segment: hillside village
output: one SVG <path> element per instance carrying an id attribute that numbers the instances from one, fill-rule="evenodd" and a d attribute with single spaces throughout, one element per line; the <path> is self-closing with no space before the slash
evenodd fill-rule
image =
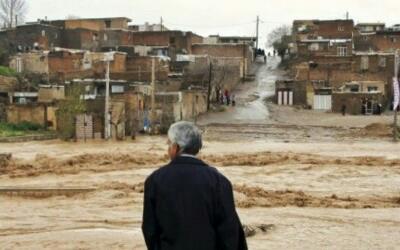
<path id="1" fill-rule="evenodd" d="M 110 18 L 93 18 L 54 20 L 42 19 L 0 31 L 1 64 L 13 70 L 14 76 L 1 76 L 0 87 L 0 121 L 16 124 L 23 122 L 38 124 L 47 130 L 56 131 L 65 139 L 75 138 L 79 140 L 109 138 L 122 139 L 135 136 L 139 132 L 162 133 L 171 123 L 182 120 L 196 120 L 198 116 L 207 112 L 224 111 L 219 106 L 226 93 L 231 93 L 241 83 L 252 80 L 259 64 L 267 61 L 266 53 L 259 48 L 257 37 L 233 37 L 215 36 L 203 37 L 192 32 L 170 30 L 162 24 L 150 24 L 138 25 L 125 17 Z M 274 100 L 277 105 L 299 106 L 309 109 L 355 115 L 376 115 L 391 109 L 395 50 L 400 48 L 400 30 L 398 26 L 386 27 L 384 23 L 363 23 L 355 24 L 353 20 L 294 20 L 291 34 L 280 39 L 287 43 L 287 48 L 283 53 L 282 64 L 287 66 L 288 75 L 277 81 Z"/>
<path id="2" fill-rule="evenodd" d="M 252 63 L 254 63 L 255 37 L 222 37 L 216 36 L 205 38 L 191 32 L 169 30 L 161 25 L 130 25 L 130 18 L 108 18 L 65 20 L 41 20 L 0 31 L 0 46 L 4 52 L 2 59 L 3 65 L 8 66 L 22 76 L 24 80 L 4 77 L 0 89 L 2 97 L 0 119 L 13 123 L 27 121 L 39 124 L 49 129 L 69 131 L 66 136 L 80 139 L 103 138 L 106 132 L 104 115 L 105 111 L 107 76 L 109 80 L 109 131 L 107 137 L 120 138 L 133 134 L 147 127 L 159 130 L 165 129 L 173 122 L 180 120 L 191 120 L 210 109 L 211 103 L 219 99 L 221 91 L 231 91 L 240 82 L 250 75 Z M 56 111 L 72 98 L 73 94 L 81 96 L 80 107 L 71 107 L 66 117 Z M 70 130 L 74 123 L 83 125 Z"/>
<path id="3" fill-rule="evenodd" d="M 388 110 L 393 110 L 393 84 L 395 52 L 400 48 L 400 26 L 386 27 L 384 23 L 361 23 L 355 24 L 353 20 L 294 20 L 292 35 L 286 38 L 289 42 L 289 66 L 292 78 L 277 82 L 276 97 L 276 103 L 286 105 L 300 105 L 306 108 L 358 115 L 367 115 L 380 114 Z"/>

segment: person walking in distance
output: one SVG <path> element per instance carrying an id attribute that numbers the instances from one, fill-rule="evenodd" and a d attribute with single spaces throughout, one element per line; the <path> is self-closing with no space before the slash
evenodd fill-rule
<path id="1" fill-rule="evenodd" d="M 197 156 L 202 147 L 202 139 L 200 130 L 191 122 L 178 122 L 170 126 L 168 133 L 168 154 L 171 160 L 167 165 L 157 170 L 148 177 L 145 182 L 142 230 L 148 250 L 247 250 L 247 245 L 242 225 L 235 209 L 233 190 L 232 185 L 228 179 L 214 168 L 209 166 L 201 160 Z"/>

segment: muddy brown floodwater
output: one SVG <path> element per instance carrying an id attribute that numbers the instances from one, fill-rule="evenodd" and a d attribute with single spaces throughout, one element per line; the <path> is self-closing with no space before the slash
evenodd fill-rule
<path id="1" fill-rule="evenodd" d="M 349 145 L 340 141 L 320 143 L 288 143 L 265 141 L 254 141 L 250 144 L 239 137 L 234 141 L 228 142 L 206 141 L 201 158 L 215 166 L 233 182 L 236 202 L 242 222 L 252 228 L 262 225 L 268 225 L 268 231 L 255 230 L 255 235 L 247 239 L 251 249 L 395 249 L 400 243 L 400 166 L 399 147 L 389 142 L 367 142 L 353 143 L 349 152 Z M 0 249 L 145 249 L 140 229 L 142 209 L 143 183 L 147 175 L 167 161 L 165 154 L 165 137 L 140 137 L 137 142 L 70 144 L 55 141 L 0 145 L 0 152 L 13 152 L 13 158 L 3 162 L 0 171 L 0 182 L 2 187 L 19 187 L 18 191 L 0 193 Z M 53 190 L 65 188 L 81 188 L 66 192 Z"/>

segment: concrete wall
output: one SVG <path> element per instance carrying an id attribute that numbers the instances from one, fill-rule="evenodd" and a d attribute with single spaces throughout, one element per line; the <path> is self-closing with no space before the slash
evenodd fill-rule
<path id="1" fill-rule="evenodd" d="M 198 91 L 184 91 L 183 93 L 182 91 L 182 96 L 181 111 L 183 120 L 191 120 L 198 116 L 199 115 L 204 113 L 207 112 L 207 94 L 206 92 Z"/>
<path id="2" fill-rule="evenodd" d="M 204 91 L 182 91 L 180 92 L 172 92 L 160 93 L 156 95 L 156 107 L 158 111 L 159 121 L 163 120 L 171 123 L 182 120 L 186 120 L 189 121 L 195 119 L 199 115 L 207 112 L 207 93 Z M 168 126 L 171 124 L 163 124 Z"/>
<path id="3" fill-rule="evenodd" d="M 39 52 L 34 52 L 30 53 L 25 53 L 19 54 L 15 56 L 10 59 L 10 68 L 11 68 L 17 71 L 18 65 L 18 61 L 20 61 L 22 65 L 22 72 L 28 73 L 41 74 L 48 74 L 49 72 L 49 63 L 47 54 Z"/>
<path id="4" fill-rule="evenodd" d="M 362 113 L 362 107 L 364 98 L 365 99 L 373 100 L 374 102 L 383 104 L 384 105 L 382 97 L 382 94 L 378 93 L 374 94 L 370 93 L 333 93 L 332 96 L 332 111 L 337 113 L 341 113 L 342 111 L 342 106 L 345 105 L 346 107 L 346 112 L 347 114 L 358 115 Z"/>
<path id="5" fill-rule="evenodd" d="M 140 131 L 144 126 L 144 116 L 145 102 L 145 98 L 143 94 L 134 92 L 128 92 L 124 94 L 125 100 L 125 106 L 126 124 L 125 129 L 126 127 L 126 135 L 133 135 L 133 133 L 136 133 Z"/>
<path id="6" fill-rule="evenodd" d="M 275 93 L 275 103 L 278 103 L 278 92 L 281 91 L 292 91 L 293 93 L 293 105 L 299 105 L 303 106 L 307 105 L 307 82 L 303 81 L 278 81 L 276 82 Z"/>

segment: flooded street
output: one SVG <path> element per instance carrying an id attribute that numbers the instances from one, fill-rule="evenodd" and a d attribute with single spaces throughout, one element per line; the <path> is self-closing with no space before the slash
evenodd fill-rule
<path id="1" fill-rule="evenodd" d="M 386 138 L 359 136 L 364 126 L 376 120 L 361 121 L 349 116 L 352 128 L 341 126 L 333 127 L 318 121 L 313 123 L 308 119 L 295 124 L 283 114 L 280 108 L 265 104 L 265 99 L 274 94 L 273 82 L 284 73 L 276 68 L 278 59 L 270 59 L 269 64 L 258 69 L 257 80 L 240 86 L 236 93 L 238 103 L 237 107 L 229 107 L 226 112 L 208 114 L 198 121 L 204 131 L 205 145 L 200 157 L 226 175 L 234 184 L 235 200 L 242 223 L 252 227 L 262 224 L 273 226 L 266 232 L 258 232 L 247 240 L 250 249 L 397 249 L 400 243 L 400 147 Z M 141 228 L 143 193 L 143 182 L 150 173 L 167 162 L 166 151 L 166 138 L 161 136 L 138 137 L 137 141 L 72 143 L 56 141 L 0 144 L 0 153 L 13 153 L 13 159 L 3 162 L 0 172 L 0 249 L 145 249 Z M 305 112 L 305 116 L 339 120 L 344 118 L 335 115 Z M 296 114 L 296 110 L 283 110 L 289 114 Z"/>
<path id="2" fill-rule="evenodd" d="M 241 83 L 233 93 L 236 97 L 237 104 L 236 107 L 227 107 L 227 111 L 223 113 L 212 113 L 204 115 L 198 120 L 199 124 L 219 123 L 234 124 L 248 124 L 271 123 L 268 108 L 265 104 L 265 100 L 275 95 L 275 81 L 284 75 L 284 71 L 282 71 L 277 68 L 280 61 L 278 57 L 270 57 L 267 64 L 259 63 L 255 65 L 256 79 L 252 82 Z"/>

